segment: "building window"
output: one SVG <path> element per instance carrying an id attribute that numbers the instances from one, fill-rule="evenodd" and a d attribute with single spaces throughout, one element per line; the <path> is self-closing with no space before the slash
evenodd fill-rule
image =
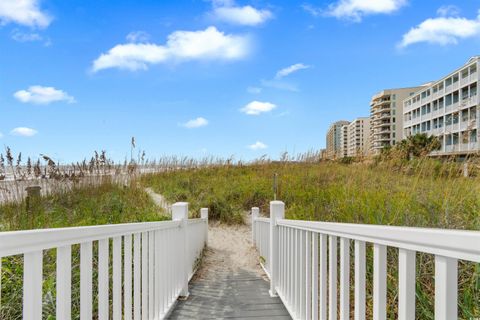
<path id="1" fill-rule="evenodd" d="M 472 74 L 476 72 L 477 72 L 477 65 L 475 64 L 471 66 L 470 69 L 470 74 Z"/>
<path id="2" fill-rule="evenodd" d="M 446 119 L 445 121 L 445 125 L 447 125 L 447 126 L 452 124 L 452 115 L 450 114 L 446 116 L 445 119 Z"/>
<path id="3" fill-rule="evenodd" d="M 475 129 L 471 131 L 470 132 L 470 142 L 477 142 L 477 130 Z"/>
<path id="4" fill-rule="evenodd" d="M 453 135 L 449 134 L 445 136 L 446 144 L 448 146 L 452 145 L 452 136 Z"/>
<path id="5" fill-rule="evenodd" d="M 457 133 L 453 133 L 452 136 L 452 141 L 453 145 L 457 145 L 459 142 L 459 134 Z"/>
<path id="6" fill-rule="evenodd" d="M 446 106 L 450 106 L 452 103 L 452 94 L 450 94 L 446 96 L 445 99 L 445 104 Z"/>
<path id="7" fill-rule="evenodd" d="M 454 113 L 453 116 L 453 124 L 458 124 L 459 120 L 459 113 Z"/>

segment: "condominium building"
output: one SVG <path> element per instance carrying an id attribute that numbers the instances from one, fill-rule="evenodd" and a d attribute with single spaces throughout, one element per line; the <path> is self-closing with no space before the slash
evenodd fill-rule
<path id="1" fill-rule="evenodd" d="M 349 124 L 344 124 L 346 125 L 342 125 L 341 129 L 340 144 L 340 152 L 338 156 L 336 157 L 340 158 L 343 158 L 348 156 L 349 139 L 348 128 Z"/>
<path id="2" fill-rule="evenodd" d="M 373 96 L 370 105 L 370 123 L 371 127 L 370 136 L 370 149 L 373 154 L 379 154 L 382 149 L 388 146 L 394 146 L 395 144 L 403 139 L 403 101 L 415 93 L 423 88 L 423 86 L 418 87 L 394 89 L 387 89 L 380 92 Z"/>
<path id="3" fill-rule="evenodd" d="M 350 124 L 348 121 L 337 121 L 330 126 L 327 134 L 326 141 L 327 157 L 330 159 L 340 158 L 343 151 L 342 145 L 345 141 L 344 137 L 342 137 L 344 132 L 343 126 Z"/>
<path id="4" fill-rule="evenodd" d="M 478 141 L 479 123 L 477 119 L 479 115 L 479 100 L 477 92 L 479 84 L 479 63 L 480 57 L 476 56 L 470 59 L 466 64 L 439 80 L 431 84 L 404 101 L 404 133 L 406 137 L 419 133 L 437 136 L 441 143 L 441 149 L 433 153 L 439 155 L 466 154 L 480 151 Z"/>
<path id="5" fill-rule="evenodd" d="M 360 117 L 351 122 L 348 126 L 348 145 L 347 156 L 350 157 L 367 156 L 370 145 L 370 117 Z"/>

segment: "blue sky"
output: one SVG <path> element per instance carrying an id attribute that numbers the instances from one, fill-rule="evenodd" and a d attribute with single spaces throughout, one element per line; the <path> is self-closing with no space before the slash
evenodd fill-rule
<path id="1" fill-rule="evenodd" d="M 274 158 L 284 151 L 295 153 L 324 147 L 326 130 L 332 121 L 368 115 L 371 95 L 384 88 L 414 86 L 442 77 L 479 53 L 480 35 L 479 1 L 364 0 L 296 1 L 228 1 L 78 0 L 0 0 L 0 143 L 35 158 L 45 152 L 61 162 L 80 160 L 92 154 L 93 150 L 105 150 L 117 160 L 122 160 L 129 152 L 130 137 L 135 136 L 139 148 L 146 150 L 148 157 L 176 154 L 200 157 L 207 155 L 230 156 L 247 160 L 267 154 Z"/>

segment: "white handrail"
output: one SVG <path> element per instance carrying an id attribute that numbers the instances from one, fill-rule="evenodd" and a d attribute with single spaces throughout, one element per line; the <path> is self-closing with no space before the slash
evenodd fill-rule
<path id="1" fill-rule="evenodd" d="M 392 247 L 407 249 L 437 255 L 441 255 L 453 258 L 475 262 L 480 262 L 480 236 L 478 231 L 451 230 L 443 229 L 388 226 L 359 224 L 337 223 L 308 221 L 277 219 L 277 225 L 301 230 L 314 232 L 356 240 L 380 244 Z"/>
<path id="2" fill-rule="evenodd" d="M 109 310 L 113 311 L 113 319 L 162 319 L 167 316 L 174 306 L 179 296 L 188 296 L 188 281 L 195 271 L 196 263 L 200 257 L 207 240 L 208 230 L 208 211 L 202 208 L 202 218 L 188 220 L 188 203 L 175 203 L 173 207 L 173 221 L 152 222 L 51 229 L 4 232 L 0 233 L 0 257 L 6 258 L 10 256 L 22 254 L 24 258 L 23 277 L 23 319 L 30 320 L 42 319 L 42 302 L 43 262 L 44 250 L 56 248 L 57 270 L 55 275 L 57 288 L 56 315 L 57 319 L 70 319 L 72 315 L 71 297 L 72 291 L 72 245 L 80 244 L 80 319 L 91 319 L 93 315 L 93 271 L 98 273 L 98 320 L 109 319 Z M 98 264 L 93 263 L 94 246 L 98 243 Z M 2 266 L 0 258 L 0 279 Z M 114 286 L 109 289 L 110 280 Z M 111 276 L 109 271 L 110 265 L 112 269 Z"/>
<path id="3" fill-rule="evenodd" d="M 6 257 L 7 256 L 31 252 L 31 251 L 44 250 L 69 245 L 115 237 L 116 236 L 125 235 L 156 230 L 160 230 L 179 227 L 180 221 L 163 221 L 161 222 L 133 223 L 125 224 L 102 225 L 81 227 L 61 228 L 42 229 L 2 232 L 0 234 L 0 256 Z"/>

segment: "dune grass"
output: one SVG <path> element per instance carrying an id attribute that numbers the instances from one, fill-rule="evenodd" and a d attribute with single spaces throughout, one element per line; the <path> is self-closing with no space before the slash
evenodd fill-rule
<path id="1" fill-rule="evenodd" d="M 293 219 L 439 228 L 480 230 L 480 182 L 475 161 L 469 163 L 470 173 L 473 177 L 463 178 L 462 173 L 463 167 L 457 163 L 425 159 L 401 162 L 387 160 L 377 162 L 344 164 L 333 162 L 314 163 L 268 162 L 261 164 L 241 166 L 224 166 L 174 171 L 144 176 L 141 182 L 162 194 L 170 201 L 188 201 L 194 211 L 207 206 L 210 210 L 210 218 L 229 223 L 241 223 L 242 213 L 254 206 L 260 207 L 262 212 L 267 215 L 269 203 L 273 198 L 273 175 L 278 174 L 277 199 L 284 201 L 286 205 L 286 218 Z M 480 268 L 478 264 L 461 262 L 459 266 L 459 317 L 463 320 L 480 316 Z M 432 255 L 417 254 L 417 319 L 433 319 L 434 265 Z M 390 247 L 388 254 L 388 305 L 396 307 L 398 296 L 398 251 Z M 372 250 L 368 249 L 367 279 L 372 283 Z M 372 287 L 367 287 L 368 303 L 367 311 L 371 318 L 372 306 Z M 397 308 L 388 308 L 388 319 L 396 318 Z"/>

